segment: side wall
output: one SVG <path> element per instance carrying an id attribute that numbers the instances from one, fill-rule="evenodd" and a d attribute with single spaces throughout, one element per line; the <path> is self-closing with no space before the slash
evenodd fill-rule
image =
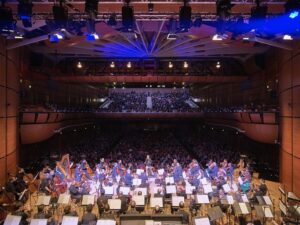
<path id="1" fill-rule="evenodd" d="M 18 123 L 18 119 L 19 111 L 18 113 L 19 101 L 19 74 L 21 70 L 21 62 L 22 56 L 21 52 L 16 50 L 10 51 L 6 51 L 6 46 L 7 42 L 4 38 L 0 37 L 0 185 L 2 185 L 6 182 L 9 173 L 14 174 L 16 171 L 16 166 L 18 162 L 19 134 Z"/>

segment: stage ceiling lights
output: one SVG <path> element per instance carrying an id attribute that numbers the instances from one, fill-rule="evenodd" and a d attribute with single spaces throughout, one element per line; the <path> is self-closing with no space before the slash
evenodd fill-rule
<path id="1" fill-rule="evenodd" d="M 184 60 L 183 67 L 183 68 L 187 69 L 189 66 L 189 64 L 185 61 Z"/>
<path id="2" fill-rule="evenodd" d="M 110 68 L 115 68 L 115 62 L 111 62 L 110 64 Z"/>
<path id="3" fill-rule="evenodd" d="M 132 63 L 129 61 L 127 64 L 127 68 L 132 68 Z"/>
<path id="4" fill-rule="evenodd" d="M 168 66 L 171 70 L 173 67 L 173 63 L 171 62 L 169 62 Z"/>

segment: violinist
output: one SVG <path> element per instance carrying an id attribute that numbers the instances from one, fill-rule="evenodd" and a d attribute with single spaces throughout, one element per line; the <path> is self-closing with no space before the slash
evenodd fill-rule
<path id="1" fill-rule="evenodd" d="M 43 179 L 40 185 L 40 192 L 45 193 L 47 195 L 53 194 L 52 193 L 52 184 L 50 179 Z"/>

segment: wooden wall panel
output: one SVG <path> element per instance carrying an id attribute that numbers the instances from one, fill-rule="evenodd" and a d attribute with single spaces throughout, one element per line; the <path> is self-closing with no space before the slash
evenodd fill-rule
<path id="1" fill-rule="evenodd" d="M 291 107 L 293 111 L 293 116 L 296 117 L 300 117 L 300 87 L 298 86 L 296 87 L 294 87 L 292 92 L 293 94 L 293 107 Z"/>
<path id="2" fill-rule="evenodd" d="M 0 118 L 3 117 L 7 116 L 6 115 L 6 88 L 1 86 L 0 87 Z M 1 72 L 1 67 L 0 70 Z"/>
<path id="3" fill-rule="evenodd" d="M 300 84 L 300 78 L 299 69 L 300 55 L 298 54 L 297 54 L 293 57 L 292 62 L 292 66 L 291 71 L 293 84 L 294 88 L 295 86 L 299 86 Z M 295 49 L 299 49 L 299 43 L 297 48 L 296 46 Z"/>
<path id="4" fill-rule="evenodd" d="M 289 118 L 281 117 L 280 125 L 281 131 L 281 146 L 283 150 L 290 153 L 291 155 L 292 151 L 292 144 L 291 146 L 292 140 L 292 118 Z"/>
<path id="5" fill-rule="evenodd" d="M 11 153 L 11 154 L 7 156 L 7 173 L 14 174 L 15 174 L 17 169 L 16 170 L 17 162 L 17 156 L 16 152 L 15 152 Z"/>
<path id="6" fill-rule="evenodd" d="M 6 119 L 4 118 L 0 118 L 0 132 L 1 130 L 0 135 L 0 158 L 4 157 L 6 153 Z"/>
<path id="7" fill-rule="evenodd" d="M 17 123 L 17 119 L 16 117 L 12 117 L 7 119 L 7 154 L 9 154 L 16 151 L 17 145 L 18 136 L 17 135 L 17 128 L 18 124 Z"/>
<path id="8" fill-rule="evenodd" d="M 19 94 L 16 92 L 10 89 L 7 89 L 7 116 L 10 117 L 14 116 L 18 116 L 18 109 L 19 105 L 18 96 Z"/>
<path id="9" fill-rule="evenodd" d="M 293 131 L 292 136 L 293 134 L 292 138 L 293 144 L 293 155 L 299 158 L 300 158 L 300 118 L 294 118 L 293 121 Z M 300 169 L 299 172 L 300 174 Z"/>
<path id="10" fill-rule="evenodd" d="M 273 124 L 275 124 L 276 120 L 275 116 L 277 116 L 273 113 L 263 113 L 263 119 L 264 123 Z"/>
<path id="11" fill-rule="evenodd" d="M 0 158 L 0 185 L 3 186 L 5 185 L 6 175 L 6 158 Z"/>
<path id="12" fill-rule="evenodd" d="M 48 114 L 46 113 L 40 113 L 38 114 L 37 123 L 43 123 L 47 122 Z"/>
<path id="13" fill-rule="evenodd" d="M 251 113 L 250 116 L 252 122 L 255 123 L 262 123 L 261 117 L 259 113 Z"/>
<path id="14" fill-rule="evenodd" d="M 299 189 L 300 185 L 300 158 L 295 158 L 294 156 L 293 161 L 293 172 L 294 170 L 293 177 L 293 190 L 297 197 L 298 196 L 299 198 L 300 194 L 300 187 Z"/>
<path id="15" fill-rule="evenodd" d="M 281 111 L 280 112 L 282 116 L 291 116 L 292 114 L 292 109 L 291 105 L 292 99 L 292 91 L 289 89 L 286 90 L 280 94 L 279 98 L 279 102 Z"/>
<path id="16" fill-rule="evenodd" d="M 292 190 L 292 184 L 293 180 L 292 179 L 293 173 L 293 169 L 292 164 L 293 166 L 292 159 L 292 155 L 288 153 L 284 152 L 286 151 L 281 151 L 280 168 L 280 172 L 281 182 L 285 185 L 287 190 L 290 191 Z"/>
<path id="17" fill-rule="evenodd" d="M 291 62 L 290 60 L 287 62 L 283 63 L 282 68 L 280 68 L 280 74 L 285 74 L 285 76 L 279 76 L 279 92 L 283 92 L 282 91 L 287 89 L 291 87 L 292 82 L 291 75 Z"/>

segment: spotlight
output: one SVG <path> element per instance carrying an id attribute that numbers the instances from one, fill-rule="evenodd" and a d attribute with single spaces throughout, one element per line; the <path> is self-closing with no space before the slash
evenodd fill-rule
<path id="1" fill-rule="evenodd" d="M 299 16 L 300 7 L 300 3 L 299 0 L 287 0 L 285 4 L 284 3 L 285 11 L 285 12 L 289 14 L 289 18 L 294 19 Z"/>
<path id="2" fill-rule="evenodd" d="M 51 34 L 49 37 L 50 42 L 52 43 L 56 43 L 63 39 L 64 37 L 62 33 L 58 32 Z"/>
<path id="3" fill-rule="evenodd" d="M 86 38 L 87 41 L 92 41 L 99 40 L 99 35 L 96 33 L 89 33 Z"/>
<path id="4" fill-rule="evenodd" d="M 29 1 L 25 0 L 20 0 L 17 8 L 18 12 L 17 13 L 19 17 L 22 21 L 24 27 L 32 27 L 31 16 L 32 18 L 32 9 L 33 5 L 30 0 Z"/>
<path id="5" fill-rule="evenodd" d="M 77 68 L 81 69 L 82 67 L 82 65 L 80 61 L 77 63 Z"/>
<path id="6" fill-rule="evenodd" d="M 294 19 L 299 16 L 299 12 L 298 11 L 294 11 L 289 14 L 289 18 Z"/>
<path id="7" fill-rule="evenodd" d="M 214 34 L 216 35 L 213 35 L 212 40 L 215 41 L 222 41 L 223 39 L 223 35 L 218 34 Z"/>
<path id="8" fill-rule="evenodd" d="M 132 66 L 131 62 L 129 61 L 127 64 L 127 68 L 131 68 Z"/>
<path id="9" fill-rule="evenodd" d="M 153 12 L 154 8 L 154 4 L 150 1 L 152 0 L 150 0 L 148 4 L 148 12 Z"/>
<path id="10" fill-rule="evenodd" d="M 173 63 L 171 62 L 169 62 L 168 66 L 169 68 L 173 68 Z"/>
<path id="11" fill-rule="evenodd" d="M 112 62 L 111 61 L 110 68 L 115 68 L 115 64 L 116 63 Z"/>
<path id="12" fill-rule="evenodd" d="M 217 70 L 218 69 L 221 68 L 221 65 L 219 61 L 218 61 L 216 65 Z"/>
<path id="13" fill-rule="evenodd" d="M 62 0 L 61 0 L 59 5 L 57 5 L 57 4 L 52 7 L 53 15 L 55 23 L 55 25 L 59 28 L 66 27 L 68 18 L 68 8 L 64 5 L 63 4 Z"/>
<path id="14" fill-rule="evenodd" d="M 188 68 L 189 66 L 187 62 L 185 61 L 183 64 L 184 69 L 185 68 Z"/>
<path id="15" fill-rule="evenodd" d="M 290 35 L 286 34 L 283 36 L 283 40 L 293 40 L 293 37 Z"/>
<path id="16" fill-rule="evenodd" d="M 178 37 L 178 35 L 174 33 L 170 33 L 167 35 L 167 39 L 170 40 L 176 40 Z"/>

